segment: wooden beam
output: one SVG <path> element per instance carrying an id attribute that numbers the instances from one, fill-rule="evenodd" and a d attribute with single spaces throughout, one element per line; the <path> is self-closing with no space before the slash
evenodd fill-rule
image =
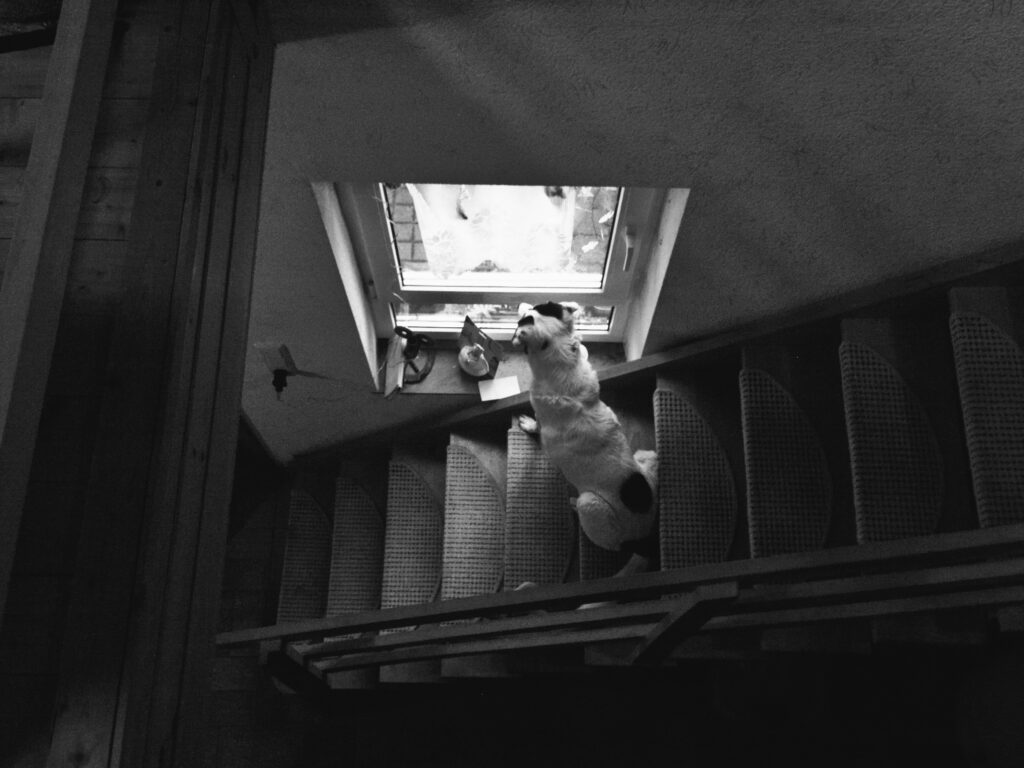
<path id="1" fill-rule="evenodd" d="M 127 251 L 129 267 L 126 290 L 113 331 L 89 482 L 62 653 L 58 708 L 50 748 L 49 765 L 142 765 L 133 758 L 140 741 L 133 705 L 147 701 L 145 688 L 162 634 L 175 628 L 150 629 L 140 617 L 141 608 L 160 601 L 164 585 L 139 582 L 140 543 L 147 528 L 152 532 L 151 509 L 159 470 L 174 471 L 177 466 L 158 453 L 160 448 L 179 439 L 173 424 L 163 421 L 163 409 L 175 384 L 171 358 L 187 323 L 180 309 L 203 272 L 194 268 L 192 253 L 182 242 L 183 221 L 192 221 L 193 213 L 186 205 L 193 178 L 190 172 L 204 62 L 207 58 L 208 2 L 197 0 L 193 3 L 151 3 L 154 13 L 139 30 L 130 26 L 126 34 L 158 39 L 155 86 L 150 100 Z"/>
<path id="2" fill-rule="evenodd" d="M 149 700 L 150 718 L 146 726 L 147 750 L 138 764 L 159 765 L 170 754 L 176 767 L 201 764 L 200 736 L 205 726 L 203 703 L 209 690 L 213 656 L 212 640 L 219 616 L 220 596 L 210 585 L 222 583 L 239 421 L 256 237 L 264 140 L 269 100 L 271 53 L 269 43 L 257 46 L 251 36 L 257 27 L 248 3 L 224 4 L 226 28 L 220 43 L 226 50 L 220 134 L 216 149 L 218 171 L 211 197 L 212 215 L 206 239 L 197 244 L 207 264 L 203 288 L 200 330 L 192 362 L 194 372 L 190 392 L 178 395 L 189 404 L 179 473 L 165 473 L 160 486 L 177 487 L 176 501 L 154 504 L 170 533 L 166 541 L 161 533 L 150 539 L 160 554 L 169 557 L 166 570 L 157 575 L 166 585 L 156 606 L 161 625 L 178 628 L 170 638 L 165 631 L 153 685 L 140 692 Z"/>
<path id="3" fill-rule="evenodd" d="M 645 623 L 583 629 L 547 630 L 511 636 L 498 636 L 479 640 L 469 639 L 451 643 L 428 644 L 394 650 L 353 654 L 333 661 L 329 672 L 315 666 L 310 669 L 314 675 L 321 676 L 330 683 L 330 678 L 334 673 L 377 665 L 516 651 L 587 645 L 642 637 L 652 630 L 655 623 Z"/>
<path id="4" fill-rule="evenodd" d="M 903 574 L 903 586 L 886 575 L 830 580 L 826 594 L 833 602 L 820 603 L 813 584 L 770 585 L 767 600 L 758 586 L 741 590 L 735 581 L 704 586 L 678 598 L 549 614 L 519 616 L 456 626 L 435 626 L 387 635 L 287 647 L 286 656 L 321 678 L 328 679 L 331 673 L 384 663 L 425 660 L 471 654 L 595 643 L 634 638 L 642 639 L 624 659 L 631 664 L 654 664 L 664 659 L 690 634 L 698 630 L 719 631 L 866 618 L 978 606 L 1014 604 L 1024 598 L 1024 571 L 1019 560 L 973 564 L 956 568 L 937 568 Z"/>
<path id="5" fill-rule="evenodd" d="M 827 550 L 721 563 L 626 577 L 610 578 L 465 598 L 222 633 L 217 636 L 218 646 L 231 647 L 272 639 L 297 640 L 478 617 L 491 617 L 506 613 L 567 608 L 591 601 L 646 599 L 662 594 L 688 591 L 707 584 L 734 581 L 742 585 L 767 580 L 806 580 L 816 578 L 837 578 L 845 574 L 953 564 L 988 558 L 1024 555 L 1024 524 L 1002 527 L 835 548 Z"/>
<path id="6" fill-rule="evenodd" d="M 962 591 L 858 601 L 824 606 L 794 607 L 775 610 L 715 617 L 709 619 L 704 628 L 705 632 L 722 631 L 873 618 L 885 616 L 952 610 L 964 608 L 1006 605 L 1024 602 L 1024 585 L 998 586 Z"/>
<path id="7" fill-rule="evenodd" d="M 692 610 L 703 602 L 710 608 L 729 601 L 719 609 L 721 613 L 746 616 L 761 615 L 795 607 L 812 608 L 885 599 L 910 597 L 933 593 L 949 593 L 989 587 L 1004 587 L 1024 582 L 1024 559 L 1014 559 L 891 573 L 813 581 L 808 583 L 759 585 L 740 591 L 736 582 L 726 582 L 698 588 L 673 600 L 665 599 L 611 605 L 593 609 L 540 613 L 500 618 L 480 623 L 448 625 L 430 625 L 411 631 L 310 643 L 289 644 L 285 652 L 294 662 L 307 666 L 318 659 L 365 651 L 383 651 L 423 644 L 442 643 L 547 630 L 594 628 L 630 623 L 658 621 L 658 634 L 666 633 L 674 622 L 695 620 Z M 673 635 L 661 648 L 667 652 L 682 639 Z"/>
<path id="8" fill-rule="evenodd" d="M 631 653 L 628 659 L 628 664 L 646 664 L 659 663 L 681 642 L 688 636 L 699 629 L 712 615 L 715 608 L 722 603 L 735 600 L 739 593 L 738 585 L 733 581 L 699 588 L 686 597 L 649 632 Z"/>
<path id="9" fill-rule="evenodd" d="M 63 299 L 72 249 L 110 48 L 117 5 L 116 0 L 66 0 L 62 9 L 55 42 L 50 57 L 43 100 L 24 179 L 24 191 L 0 290 L 0 431 L 0 565 L 0 621 L 3 613 L 38 427 Z"/>
<path id="10" fill-rule="evenodd" d="M 501 618 L 485 622 L 450 625 L 432 625 L 411 631 L 369 636 L 344 640 L 330 640 L 320 643 L 289 644 L 286 650 L 288 657 L 297 663 L 308 667 L 312 662 L 322 658 L 359 652 L 384 651 L 424 644 L 447 643 L 469 639 L 483 639 L 542 631 L 602 628 L 618 624 L 657 621 L 673 608 L 673 600 L 655 600 L 643 602 L 608 606 L 584 610 L 574 610 Z M 690 600 L 688 595 L 679 600 Z"/>

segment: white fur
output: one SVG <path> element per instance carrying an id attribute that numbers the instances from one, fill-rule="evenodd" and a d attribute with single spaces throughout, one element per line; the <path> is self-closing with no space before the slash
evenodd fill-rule
<path id="1" fill-rule="evenodd" d="M 646 478 L 653 494 L 656 490 L 657 458 L 653 451 L 632 452 L 617 416 L 601 399 L 598 377 L 588 359 L 586 349 L 575 335 L 573 317 L 575 305 L 563 304 L 565 311 L 557 318 L 529 309 L 523 315 L 532 319 L 518 328 L 512 344 L 526 351 L 532 375 L 530 395 L 543 448 L 550 459 L 579 493 L 577 508 L 581 525 L 593 542 L 609 550 L 620 550 L 624 542 L 643 538 L 653 532 L 656 502 L 642 514 L 626 508 L 619 494 L 623 483 L 638 471 Z M 530 432 L 533 419 L 523 418 L 520 425 Z"/>

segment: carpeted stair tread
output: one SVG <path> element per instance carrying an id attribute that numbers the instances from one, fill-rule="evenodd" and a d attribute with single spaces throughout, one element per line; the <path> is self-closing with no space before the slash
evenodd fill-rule
<path id="1" fill-rule="evenodd" d="M 331 535 L 330 522 L 319 505 L 305 491 L 293 490 L 290 497 L 288 522 L 277 617 L 279 623 L 323 617 L 324 613 L 331 552 Z"/>
<path id="2" fill-rule="evenodd" d="M 832 481 L 823 447 L 808 417 L 789 392 L 764 370 L 745 367 L 740 373 L 740 384 L 750 544 L 752 556 L 760 557 L 818 549 L 824 545 L 830 522 L 832 502 Z"/>
<path id="3" fill-rule="evenodd" d="M 507 479 L 505 525 L 504 588 L 509 589 L 528 581 L 540 584 L 560 583 L 571 579 L 569 569 L 574 560 L 573 549 L 576 543 L 575 515 L 570 504 L 571 489 L 560 473 L 544 454 L 537 439 L 514 427 L 508 433 Z"/>
<path id="4" fill-rule="evenodd" d="M 1024 356 L 1018 343 L 994 322 L 979 312 L 955 311 L 949 317 L 967 444 L 980 524 L 987 527 L 1024 522 Z"/>
<path id="5" fill-rule="evenodd" d="M 852 473 L 857 540 L 861 543 L 882 541 L 928 534 L 936 531 L 941 517 L 944 482 L 942 457 L 924 406 L 890 362 L 867 344 L 845 341 L 840 346 L 840 363 Z"/>
<path id="6" fill-rule="evenodd" d="M 391 462 L 389 466 L 387 507 L 381 600 L 381 608 L 388 608 L 430 602 L 435 599 L 440 582 L 443 546 L 443 511 L 439 501 L 431 492 L 429 487 L 412 468 L 402 462 Z"/>
<path id="7" fill-rule="evenodd" d="M 470 449 L 461 444 L 448 445 L 441 599 L 450 599 L 494 592 L 500 588 L 504 567 L 504 506 L 500 492 L 493 479 Z"/>
<path id="8" fill-rule="evenodd" d="M 658 388 L 654 394 L 655 433 L 659 459 L 660 539 L 662 569 L 679 568 L 723 561 L 727 558 L 736 527 L 738 501 L 734 478 L 723 448 L 706 421 L 689 399 L 674 391 Z"/>
<path id="9" fill-rule="evenodd" d="M 325 614 L 329 616 L 372 610 L 380 608 L 384 533 L 384 521 L 379 509 L 367 492 L 352 479 L 344 476 L 336 478 L 334 524 L 331 565 Z"/>
<path id="10" fill-rule="evenodd" d="M 591 580 L 614 576 L 627 562 L 631 556 L 626 552 L 616 552 L 604 549 L 593 543 L 582 529 L 579 529 L 579 575 L 581 580 Z"/>

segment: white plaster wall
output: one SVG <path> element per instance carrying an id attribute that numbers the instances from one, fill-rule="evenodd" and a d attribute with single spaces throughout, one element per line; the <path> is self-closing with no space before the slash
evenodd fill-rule
<path id="1" fill-rule="evenodd" d="M 1024 235 L 1024 56 L 1020 56 L 1024 3 L 984 2 L 636 2 L 473 2 L 467 12 L 432 14 L 411 23 L 402 4 L 362 31 L 284 44 L 277 47 L 250 341 L 279 339 L 290 346 L 300 366 L 326 372 L 336 381 L 295 380 L 277 404 L 259 359 L 249 361 L 244 404 L 257 429 L 282 459 L 421 414 L 449 410 L 464 404 L 447 397 L 401 397 L 387 404 L 372 392 L 309 188 L 308 179 L 599 184 L 688 187 L 692 190 L 648 344 L 650 352 L 1019 239 Z"/>

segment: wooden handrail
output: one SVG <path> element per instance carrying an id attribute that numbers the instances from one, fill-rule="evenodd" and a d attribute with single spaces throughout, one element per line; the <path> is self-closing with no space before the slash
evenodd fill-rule
<path id="1" fill-rule="evenodd" d="M 1017 603 L 1024 601 L 1024 557 L 951 566 L 946 565 L 895 574 L 856 575 L 822 582 L 822 595 L 815 592 L 817 584 L 755 585 L 741 589 L 735 581 L 702 586 L 672 598 L 628 604 L 615 604 L 587 610 L 568 610 L 453 625 L 437 625 L 408 631 L 313 643 L 287 644 L 283 652 L 300 667 L 327 682 L 333 673 L 375 665 L 485 653 L 600 643 L 612 640 L 638 640 L 622 661 L 634 664 L 658 663 L 682 641 L 698 631 L 718 631 L 755 628 Z"/>
<path id="2" fill-rule="evenodd" d="M 930 566 L 969 563 L 984 559 L 1024 556 L 1024 523 L 987 529 L 933 535 L 893 541 L 841 547 L 828 550 L 714 564 L 682 569 L 500 593 L 225 632 L 216 636 L 217 645 L 224 648 L 269 641 L 288 642 L 473 618 L 493 618 L 513 613 L 574 608 L 586 602 L 648 600 L 665 594 L 687 592 L 709 584 L 735 582 L 744 587 L 767 581 L 774 583 L 812 579 L 828 579 L 869 574 L 899 573 Z M 809 598 L 826 599 L 808 586 Z M 900 578 L 888 580 L 898 590 Z"/>

